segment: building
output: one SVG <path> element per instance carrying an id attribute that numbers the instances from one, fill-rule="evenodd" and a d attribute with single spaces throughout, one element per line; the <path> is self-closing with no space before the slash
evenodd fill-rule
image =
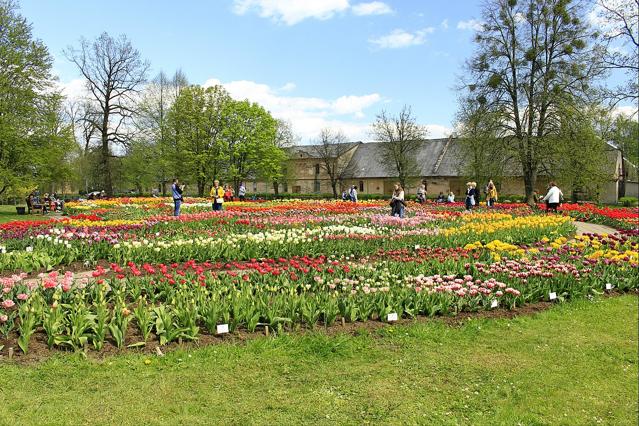
<path id="1" fill-rule="evenodd" d="M 429 196 L 435 196 L 441 192 L 446 193 L 451 190 L 457 195 L 465 193 L 467 178 L 464 174 L 458 138 L 429 139 L 422 141 L 416 155 L 418 169 L 417 174 L 408 180 L 406 192 L 414 196 L 420 184 L 426 185 Z M 353 142 L 337 145 L 334 149 L 340 160 L 340 176 L 338 192 L 354 184 L 360 194 L 390 195 L 397 180 L 397 174 L 387 166 L 380 142 Z M 286 178 L 278 186 L 278 193 L 301 194 L 332 194 L 330 178 L 323 165 L 324 156 L 320 155 L 317 146 L 305 145 L 288 148 L 289 160 L 287 165 Z M 605 185 L 604 192 L 600 197 L 603 202 L 614 203 L 618 200 L 621 165 L 621 155 L 618 149 L 610 146 L 609 155 L 611 166 L 611 180 Z M 500 193 L 506 195 L 524 195 L 524 179 L 513 170 L 509 176 L 503 177 L 499 183 Z M 636 168 L 626 161 L 626 195 L 635 196 L 637 185 Z M 250 192 L 263 193 L 274 193 L 275 189 L 272 183 L 256 181 L 247 187 Z M 537 180 L 538 191 L 543 194 L 550 179 L 546 176 L 539 176 Z M 478 182 L 479 186 L 483 186 L 486 182 Z"/>

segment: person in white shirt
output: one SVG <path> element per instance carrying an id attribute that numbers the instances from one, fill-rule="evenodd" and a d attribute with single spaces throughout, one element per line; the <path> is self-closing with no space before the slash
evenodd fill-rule
<path id="1" fill-rule="evenodd" d="M 358 200 L 358 196 L 357 191 L 355 185 L 353 185 L 350 187 L 349 194 L 349 198 L 351 202 L 355 202 L 355 204 Z"/>
<path id="2" fill-rule="evenodd" d="M 547 211 L 550 211 L 556 213 L 559 206 L 563 198 L 563 192 L 558 188 L 554 182 L 550 182 L 548 192 L 542 200 L 546 202 L 547 207 Z"/>
<path id="3" fill-rule="evenodd" d="M 404 208 L 405 204 L 404 197 L 404 190 L 398 182 L 395 186 L 391 201 L 390 203 L 392 208 L 391 213 L 392 216 L 399 216 L 400 218 L 404 218 Z"/>
<path id="4" fill-rule="evenodd" d="M 245 201 L 246 192 L 246 188 L 244 182 L 242 182 L 239 187 L 238 193 L 240 201 Z"/>
<path id="5" fill-rule="evenodd" d="M 451 191 L 449 191 L 447 199 L 448 204 L 449 203 L 454 203 L 455 199 L 455 194 Z"/>

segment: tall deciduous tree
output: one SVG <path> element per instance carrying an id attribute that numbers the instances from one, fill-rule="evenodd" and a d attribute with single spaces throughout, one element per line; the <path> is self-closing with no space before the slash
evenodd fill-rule
<path id="1" fill-rule="evenodd" d="M 294 145 L 296 138 L 290 122 L 282 119 L 277 119 L 277 129 L 274 142 L 275 146 L 279 149 L 279 153 L 280 160 L 278 165 L 273 164 L 272 172 L 266 174 L 270 174 L 271 178 L 266 180 L 272 182 L 273 186 L 274 194 L 279 194 L 279 186 L 282 181 L 285 181 L 286 177 L 289 172 L 288 167 L 288 157 L 283 149 L 291 147 Z"/>
<path id="2" fill-rule="evenodd" d="M 135 49 L 124 34 L 116 38 L 103 32 L 99 37 L 90 42 L 83 38 L 78 48 L 70 47 L 64 51 L 68 59 L 76 65 L 84 78 L 94 114 L 88 118 L 99 134 L 102 170 L 104 181 L 104 190 L 108 196 L 113 196 L 114 192 L 111 162 L 114 145 L 127 145 L 132 139 L 132 120 L 135 114 L 136 99 L 141 88 L 146 79 L 149 64 L 141 58 L 139 51 Z"/>
<path id="3" fill-rule="evenodd" d="M 457 118 L 458 122 L 459 141 L 457 145 L 460 149 L 457 153 L 460 169 L 464 175 L 479 182 L 485 183 L 492 179 L 497 185 L 507 172 L 513 172 L 507 167 L 512 161 L 512 153 L 504 139 L 497 136 L 499 125 L 498 119 L 495 114 L 487 111 L 485 107 L 472 99 L 466 99 L 461 103 Z"/>
<path id="4" fill-rule="evenodd" d="M 229 101 L 223 111 L 223 119 L 224 125 L 223 129 L 224 149 L 226 155 L 225 176 L 233 184 L 237 192 L 241 183 L 250 177 L 256 177 L 262 174 L 270 175 L 277 172 L 277 165 L 282 158 L 276 154 L 279 150 L 275 144 L 275 140 L 277 132 L 277 122 L 264 108 L 257 104 L 246 101 Z"/>
<path id="5" fill-rule="evenodd" d="M 152 171 L 163 195 L 166 195 L 167 183 L 173 179 L 175 158 L 177 154 L 177 150 L 168 118 L 169 112 L 171 107 L 179 95 L 181 90 L 189 85 L 183 72 L 178 69 L 172 77 L 168 77 L 164 72 L 160 72 L 150 83 L 146 85 L 141 100 L 138 105 L 138 116 L 135 123 L 140 131 L 140 139 L 144 141 L 147 151 L 152 152 L 147 165 Z"/>
<path id="6" fill-rule="evenodd" d="M 338 186 L 347 170 L 349 162 L 346 153 L 353 148 L 353 144 L 347 142 L 347 138 L 341 131 L 328 128 L 324 128 L 320 132 L 318 139 L 312 149 L 313 154 L 320 160 L 320 167 L 328 175 L 334 198 L 338 198 Z"/>
<path id="7" fill-rule="evenodd" d="M 522 172 L 527 200 L 532 204 L 538 174 L 542 165 L 550 160 L 555 153 L 554 148 L 562 121 L 560 103 L 578 104 L 588 91 L 594 77 L 601 72 L 600 62 L 595 54 L 600 55 L 591 45 L 591 32 L 585 19 L 583 2 L 568 0 L 491 0 L 483 6 L 483 27 L 475 37 L 477 51 L 467 65 L 470 81 L 466 82 L 473 96 L 489 111 L 499 115 L 500 131 L 498 136 L 508 139 L 517 153 Z"/>
<path id="8" fill-rule="evenodd" d="M 397 116 L 389 115 L 385 110 L 378 114 L 375 121 L 372 125 L 372 133 L 376 140 L 382 143 L 382 151 L 383 159 L 391 173 L 396 173 L 402 187 L 406 188 L 408 178 L 419 174 L 419 170 L 415 157 L 423 140 L 426 138 L 427 132 L 425 128 L 417 123 L 416 117 L 412 113 L 411 107 L 405 105 Z"/>
<path id="9" fill-rule="evenodd" d="M 199 86 L 190 86 L 181 90 L 172 106 L 168 117 L 173 134 L 177 144 L 174 165 L 181 173 L 195 180 L 199 197 L 203 196 L 208 181 L 215 178 L 220 178 L 225 170 L 224 168 L 228 160 L 228 153 L 224 148 L 223 130 L 225 125 L 224 115 L 229 103 L 233 101 L 222 86 L 216 85 L 205 89 Z"/>
<path id="10" fill-rule="evenodd" d="M 50 183 L 52 178 L 57 179 L 52 173 L 52 165 L 59 161 L 61 173 L 64 166 L 66 151 L 73 145 L 68 143 L 73 135 L 62 121 L 61 97 L 54 89 L 54 80 L 51 74 L 52 59 L 45 45 L 33 37 L 30 24 L 18 12 L 17 4 L 10 0 L 0 0 L 0 194 L 21 195 L 35 185 Z"/>
<path id="11" fill-rule="evenodd" d="M 607 48 L 603 58 L 606 68 L 613 70 L 619 70 L 626 74 L 627 78 L 624 84 L 609 90 L 608 94 L 614 103 L 629 100 L 634 107 L 635 118 L 638 112 L 639 90 L 639 0 L 597 0 L 597 5 L 595 9 L 596 21 L 600 26 L 603 38 Z"/>

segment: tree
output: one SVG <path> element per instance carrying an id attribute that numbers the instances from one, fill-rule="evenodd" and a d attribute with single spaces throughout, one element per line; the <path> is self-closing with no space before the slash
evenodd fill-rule
<path id="1" fill-rule="evenodd" d="M 126 145 L 131 141 L 133 129 L 131 121 L 136 113 L 135 107 L 137 94 L 145 81 L 149 64 L 141 58 L 139 51 L 135 49 L 125 35 L 115 38 L 104 32 L 92 42 L 81 39 L 79 48 L 68 47 L 65 51 L 67 58 L 76 65 L 84 78 L 91 102 L 92 113 L 88 118 L 100 137 L 102 171 L 104 180 L 104 190 L 108 196 L 114 196 L 113 180 L 110 160 L 113 155 L 114 145 Z"/>
<path id="2" fill-rule="evenodd" d="M 277 127 L 274 144 L 279 150 L 281 159 L 278 166 L 274 165 L 273 164 L 272 173 L 265 173 L 271 177 L 266 180 L 272 182 L 275 195 L 279 194 L 279 184 L 285 179 L 288 172 L 288 158 L 284 151 L 284 149 L 292 147 L 294 145 L 296 138 L 290 122 L 282 119 L 277 119 Z"/>
<path id="3" fill-rule="evenodd" d="M 177 154 L 177 150 L 168 119 L 168 115 L 171 107 L 179 95 L 181 90 L 189 85 L 184 74 L 179 69 L 170 79 L 165 73 L 161 72 L 145 87 L 141 100 L 138 104 L 138 113 L 136 124 L 141 134 L 140 138 L 145 140 L 144 147 L 153 154 L 148 156 L 150 162 L 146 165 L 151 168 L 155 179 L 158 183 L 163 196 L 166 196 L 167 184 L 173 178 L 175 158 Z"/>
<path id="4" fill-rule="evenodd" d="M 504 139 L 497 136 L 499 124 L 496 116 L 473 99 L 468 99 L 460 103 L 460 111 L 458 112 L 459 148 L 458 156 L 462 172 L 470 178 L 480 182 L 487 182 L 492 179 L 497 185 L 508 169 L 508 165 L 513 159 L 507 143 Z"/>
<path id="5" fill-rule="evenodd" d="M 382 154 L 388 168 L 391 173 L 397 173 L 398 178 L 402 187 L 406 188 L 407 181 L 409 177 L 419 175 L 419 170 L 415 157 L 423 140 L 426 138 L 427 132 L 425 128 L 417 123 L 416 119 L 412 113 L 411 107 L 405 105 L 397 116 L 391 116 L 385 110 L 378 114 L 375 121 L 372 126 L 372 133 L 376 140 L 382 142 Z"/>
<path id="6" fill-rule="evenodd" d="M 619 197 L 625 197 L 625 184 L 628 173 L 627 170 L 627 161 L 635 166 L 639 165 L 639 122 L 623 115 L 619 115 L 611 124 L 609 130 L 604 136 L 612 142 L 620 151 L 622 157 L 622 161 L 619 180 Z"/>
<path id="7" fill-rule="evenodd" d="M 247 101 L 235 101 L 231 100 L 225 104 L 222 117 L 224 125 L 223 130 L 224 150 L 227 158 L 225 174 L 226 178 L 232 182 L 236 191 L 239 189 L 240 183 L 252 176 L 265 175 L 269 179 L 277 177 L 279 164 L 281 160 L 281 150 L 274 144 L 277 132 L 277 121 L 260 105 Z"/>
<path id="8" fill-rule="evenodd" d="M 575 107 L 586 98 L 593 80 L 602 72 L 597 56 L 601 53 L 596 47 L 589 45 L 591 34 L 584 18 L 583 2 L 567 0 L 490 0 L 483 8 L 483 28 L 475 37 L 477 50 L 467 66 L 470 81 L 464 82 L 473 97 L 489 111 L 497 115 L 499 122 L 498 136 L 508 140 L 510 145 L 516 152 L 522 171 L 527 202 L 532 204 L 538 174 L 542 165 L 552 159 L 562 120 L 561 113 L 566 110 L 559 105 L 569 103 Z"/>
<path id="9" fill-rule="evenodd" d="M 320 167 L 328 175 L 334 198 L 338 198 L 338 192 L 337 188 L 345 173 L 349 164 L 349 160 L 345 154 L 353 148 L 353 144 L 348 143 L 345 135 L 340 131 L 335 131 L 329 128 L 325 128 L 320 131 L 318 139 L 312 147 L 312 152 L 316 158 L 320 160 Z"/>
<path id="10" fill-rule="evenodd" d="M 54 80 L 51 74 L 52 59 L 45 45 L 33 37 L 30 24 L 17 12 L 18 6 L 12 1 L 0 0 L 0 195 L 7 194 L 21 196 L 38 184 L 47 184 L 56 178 L 52 165 L 58 166 L 56 162 L 60 161 L 60 177 L 63 172 L 72 134 L 62 122 L 61 96 L 55 91 Z"/>
<path id="11" fill-rule="evenodd" d="M 608 91 L 608 95 L 615 104 L 625 100 L 630 101 L 635 108 L 633 116 L 638 115 L 637 104 L 639 100 L 639 0 L 598 0 L 596 9 L 597 13 L 597 20 L 601 27 L 603 38 L 607 48 L 603 57 L 606 68 L 613 70 L 618 70 L 626 74 L 628 78 L 624 84 Z"/>
<path id="12" fill-rule="evenodd" d="M 181 90 L 172 106 L 168 116 L 170 127 L 176 142 L 179 160 L 173 163 L 179 167 L 179 173 L 195 180 L 199 197 L 203 196 L 208 179 L 221 177 L 224 170 L 224 166 L 228 160 L 228 154 L 224 147 L 223 131 L 225 126 L 224 117 L 224 112 L 232 101 L 226 90 L 222 86 L 216 85 L 205 89 L 199 86 L 190 86 Z"/>

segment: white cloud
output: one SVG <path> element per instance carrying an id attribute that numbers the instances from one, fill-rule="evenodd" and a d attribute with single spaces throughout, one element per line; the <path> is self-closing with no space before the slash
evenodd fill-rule
<path id="1" fill-rule="evenodd" d="M 385 3 L 380 1 L 372 1 L 374 2 L 363 3 L 359 3 L 352 6 L 352 12 L 356 15 L 360 16 L 371 15 L 377 15 L 390 14 L 394 12 L 391 7 Z"/>
<path id="2" fill-rule="evenodd" d="M 292 82 L 287 82 L 286 84 L 279 88 L 279 91 L 288 92 L 292 91 L 296 88 L 296 84 Z"/>
<path id="3" fill-rule="evenodd" d="M 413 32 L 408 32 L 402 29 L 396 29 L 388 34 L 377 38 L 369 39 L 369 42 L 382 49 L 389 48 L 393 49 L 396 48 L 402 48 L 411 46 L 424 44 L 426 41 L 426 35 L 434 32 L 434 27 L 429 27 L 424 29 Z"/>
<path id="4" fill-rule="evenodd" d="M 232 10 L 235 14 L 242 15 L 254 13 L 263 18 L 270 19 L 278 23 L 282 23 L 290 26 L 311 18 L 321 20 L 328 20 L 340 13 L 344 13 L 350 10 L 355 16 L 381 15 L 393 13 L 392 7 L 381 1 L 364 2 L 351 5 L 350 0 L 233 0 Z"/>
<path id="5" fill-rule="evenodd" d="M 621 115 L 626 117 L 629 118 L 636 117 L 639 119 L 639 117 L 637 117 L 637 108 L 636 106 L 629 105 L 626 105 L 622 106 L 618 106 L 613 109 L 611 113 L 613 117 L 616 117 Z"/>
<path id="6" fill-rule="evenodd" d="M 470 19 L 470 20 L 463 21 L 459 21 L 457 25 L 457 29 L 464 30 L 468 30 L 479 31 L 483 30 L 484 23 L 480 21 L 474 19 Z"/>
<path id="7" fill-rule="evenodd" d="M 448 29 L 449 26 L 448 19 L 444 19 L 441 23 L 440 25 L 444 30 Z"/>
<path id="8" fill-rule="evenodd" d="M 427 131 L 427 138 L 445 138 L 450 136 L 453 132 L 452 128 L 437 124 L 427 124 L 423 127 L 425 127 Z"/>
<path id="9" fill-rule="evenodd" d="M 242 15 L 252 12 L 257 12 L 260 17 L 271 19 L 279 23 L 283 23 L 287 25 L 294 25 L 306 19 L 311 18 L 322 20 L 330 19 L 337 13 L 346 11 L 349 7 L 349 0 L 306 0 L 302 1 L 298 0 L 234 0 L 233 9 L 235 14 Z"/>
<path id="10" fill-rule="evenodd" d="M 86 88 L 85 81 L 83 78 L 77 78 L 65 83 L 60 82 L 57 84 L 60 91 L 68 100 L 78 100 L 86 96 L 88 92 Z"/>
<path id="11" fill-rule="evenodd" d="M 274 117 L 289 120 L 292 124 L 294 131 L 304 142 L 308 142 L 316 138 L 322 128 L 327 127 L 341 130 L 352 140 L 367 140 L 371 120 L 366 120 L 365 110 L 383 101 L 381 95 L 377 93 L 361 95 L 346 95 L 333 99 L 329 99 L 317 97 L 305 97 L 282 94 L 283 89 L 273 89 L 268 85 L 246 80 L 223 82 L 213 78 L 206 81 L 202 86 L 206 87 L 218 84 L 222 84 L 234 99 L 246 99 L 260 104 L 272 113 Z"/>

